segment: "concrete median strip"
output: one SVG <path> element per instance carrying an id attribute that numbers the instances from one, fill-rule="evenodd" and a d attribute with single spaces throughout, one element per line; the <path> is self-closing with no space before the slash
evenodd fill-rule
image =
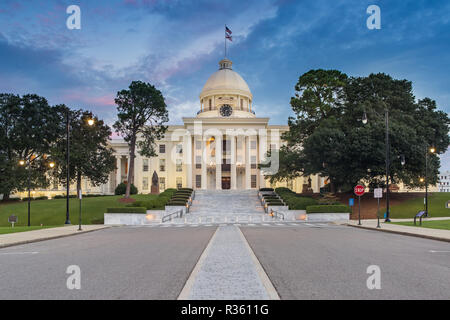
<path id="1" fill-rule="evenodd" d="M 279 296 L 239 228 L 232 225 L 218 228 L 205 249 L 181 292 L 178 298 L 180 300 L 203 300 L 207 299 L 224 300 L 248 299 L 255 300 L 267 300 L 269 299 L 278 300 Z"/>

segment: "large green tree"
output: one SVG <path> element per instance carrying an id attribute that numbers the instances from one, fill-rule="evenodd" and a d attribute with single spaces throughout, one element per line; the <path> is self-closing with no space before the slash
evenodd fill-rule
<path id="1" fill-rule="evenodd" d="M 450 121 L 446 113 L 438 110 L 435 102 L 428 98 L 416 102 L 412 92 L 412 82 L 405 80 L 397 80 L 385 74 L 372 74 L 367 77 L 356 77 L 348 78 L 342 75 L 341 87 L 330 87 L 324 80 L 323 74 L 336 75 L 336 71 L 313 70 L 300 77 L 299 82 L 296 87 L 296 96 L 291 99 L 291 105 L 297 117 L 289 119 L 290 132 L 284 136 L 288 143 L 280 151 L 280 171 L 271 177 L 272 181 L 303 175 L 318 174 L 329 178 L 332 191 L 349 190 L 356 182 L 367 181 L 372 186 L 383 186 L 386 167 L 385 120 L 385 111 L 389 111 L 389 139 L 390 177 L 393 183 L 402 182 L 411 187 L 424 185 L 419 181 L 425 174 L 425 155 L 431 146 L 436 147 L 436 153 L 427 155 L 429 162 L 429 183 L 436 183 L 439 166 L 439 159 L 438 155 L 446 151 L 450 143 L 448 134 Z M 328 99 L 319 99 L 318 89 L 321 85 L 329 90 Z M 361 122 L 364 112 L 368 118 L 367 124 Z M 404 155 L 406 162 L 403 167 L 399 158 Z M 312 81 L 305 87 L 305 76 Z M 285 161 L 296 158 L 294 165 Z"/>
<path id="2" fill-rule="evenodd" d="M 11 193 L 26 190 L 29 178 L 30 188 L 46 187 L 49 182 L 47 171 L 49 161 L 48 154 L 60 135 L 59 121 L 57 108 L 50 106 L 45 98 L 32 94 L 25 95 L 21 97 L 13 94 L 0 94 L 0 194 L 3 194 L 3 200 L 8 200 Z M 21 159 L 25 162 L 25 166 L 18 166 Z"/>
<path id="3" fill-rule="evenodd" d="M 70 152 L 69 183 L 76 182 L 77 193 L 81 193 L 81 182 L 83 178 L 88 179 L 91 185 L 97 186 L 107 182 L 109 177 L 109 173 L 115 169 L 116 165 L 116 161 L 113 155 L 113 150 L 108 144 L 112 133 L 110 127 L 104 123 L 104 121 L 94 116 L 90 111 L 80 110 L 71 110 L 64 105 L 58 105 L 61 122 L 62 131 L 66 125 L 66 119 L 67 113 L 69 113 L 70 135 Z M 52 156 L 58 164 L 55 173 L 60 183 L 67 183 L 66 146 L 66 135 L 62 135 L 58 141 L 57 145 L 52 151 Z"/>
<path id="4" fill-rule="evenodd" d="M 139 153 L 144 156 L 151 157 L 156 155 L 155 148 L 155 141 L 162 138 L 168 127 L 163 124 L 168 123 L 168 110 L 162 93 L 151 84 L 139 81 L 133 81 L 130 85 L 128 90 L 123 90 L 117 93 L 115 101 L 117 105 L 118 115 L 118 119 L 113 126 L 115 130 L 123 136 L 129 147 L 130 160 L 125 198 L 129 198 L 130 194 L 130 187 L 134 182 L 134 162 L 136 155 L 136 147 L 139 147 Z"/>

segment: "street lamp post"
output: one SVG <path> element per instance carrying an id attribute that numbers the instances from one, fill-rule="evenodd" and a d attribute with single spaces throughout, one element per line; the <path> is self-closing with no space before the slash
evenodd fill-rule
<path id="1" fill-rule="evenodd" d="M 385 106 L 385 143 L 386 165 L 386 217 L 385 222 L 391 222 L 390 217 L 390 194 L 389 186 L 390 164 L 390 155 L 389 132 L 389 112 L 387 106 Z M 366 112 L 364 112 L 362 119 L 363 124 L 367 124 L 368 120 Z"/>
<path id="2" fill-rule="evenodd" d="M 31 160 L 32 159 L 28 158 L 27 161 L 23 160 L 20 160 L 19 163 L 20 166 L 25 166 L 23 165 L 27 164 L 27 176 L 28 174 L 27 181 L 28 201 L 28 210 L 27 214 L 28 216 L 27 226 L 30 227 L 31 223 Z M 52 168 L 55 166 L 55 162 L 50 162 L 48 167 Z"/>
<path id="3" fill-rule="evenodd" d="M 425 197 L 425 207 L 426 217 L 428 217 L 428 153 L 434 153 L 436 148 L 432 147 L 429 150 L 427 146 L 426 150 L 425 157 L 425 192 L 426 190 Z"/>
<path id="4" fill-rule="evenodd" d="M 66 176 L 66 218 L 65 224 L 71 224 L 70 220 L 69 205 L 70 180 L 70 127 L 70 111 L 68 108 L 66 115 L 66 151 L 67 149 L 66 155 L 67 159 L 66 160 L 67 169 Z"/>
<path id="5" fill-rule="evenodd" d="M 69 205 L 70 180 L 70 111 L 71 110 L 67 109 L 66 118 L 66 144 L 67 142 L 66 149 L 67 150 L 66 155 L 67 159 L 66 160 L 67 169 L 66 176 L 67 181 L 66 182 L 66 219 L 65 224 L 71 224 L 70 218 Z M 79 195 L 80 199 L 79 225 L 79 230 L 81 230 L 81 195 Z M 95 122 L 93 118 L 87 119 L 87 123 L 89 126 L 93 126 Z M 80 192 L 81 194 L 81 189 Z"/>

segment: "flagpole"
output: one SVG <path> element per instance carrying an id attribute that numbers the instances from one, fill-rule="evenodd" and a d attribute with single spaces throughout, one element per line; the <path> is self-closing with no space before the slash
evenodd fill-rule
<path id="1" fill-rule="evenodd" d="M 226 24 L 224 30 L 224 35 L 225 49 L 225 57 L 224 55 L 225 59 L 227 55 L 226 40 L 227 40 L 226 37 Z"/>

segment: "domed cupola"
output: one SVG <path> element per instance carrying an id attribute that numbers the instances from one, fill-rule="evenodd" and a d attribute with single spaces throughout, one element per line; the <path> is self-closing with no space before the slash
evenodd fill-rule
<path id="1" fill-rule="evenodd" d="M 253 97 L 247 84 L 243 78 L 236 72 L 232 68 L 232 61 L 224 57 L 219 63 L 219 70 L 212 74 L 205 84 L 200 94 L 201 109 L 198 114 L 198 117 L 255 117 L 252 107 L 252 101 Z"/>

